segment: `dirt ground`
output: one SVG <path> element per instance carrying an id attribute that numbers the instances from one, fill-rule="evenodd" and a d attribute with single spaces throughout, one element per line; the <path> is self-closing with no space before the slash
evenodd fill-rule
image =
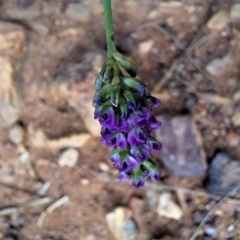
<path id="1" fill-rule="evenodd" d="M 92 114 L 91 101 L 94 94 L 94 79 L 101 65 L 106 58 L 106 42 L 101 1 L 73 0 L 0 0 L 0 181 L 0 239 L 5 240 L 15 239 L 22 240 L 111 240 L 115 239 L 105 220 L 106 215 L 121 205 L 129 210 L 131 220 L 136 227 L 137 240 L 182 240 L 189 239 L 211 207 L 217 202 L 218 197 L 210 195 L 205 190 L 206 176 L 195 178 L 174 177 L 163 165 L 160 156 L 156 155 L 161 171 L 162 177 L 158 184 L 150 183 L 140 189 L 135 189 L 128 183 L 118 184 L 117 179 L 118 174 L 108 159 L 109 149 L 102 144 L 98 131 L 98 124 L 91 119 Z M 190 116 L 196 124 L 203 142 L 202 150 L 209 165 L 217 152 L 224 151 L 240 161 L 240 19 L 231 15 L 237 3 L 227 0 L 193 0 L 171 1 L 149 0 L 112 0 L 116 44 L 119 51 L 138 66 L 139 74 L 154 94 L 161 99 L 162 105 L 155 111 L 155 115 L 182 116 Z M 201 228 L 196 239 L 240 240 L 240 203 L 237 199 L 222 204 L 210 215 L 208 220 Z M 157 199 L 163 191 L 171 191 L 182 212 L 182 217 L 178 220 L 160 216 L 157 212 Z M 75 162 L 60 161 L 61 156 L 69 149 L 74 149 Z M 216 231 L 212 235 L 210 229 Z"/>

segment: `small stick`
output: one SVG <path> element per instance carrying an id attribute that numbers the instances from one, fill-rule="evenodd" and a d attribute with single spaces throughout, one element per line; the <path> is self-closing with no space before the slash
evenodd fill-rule
<path id="1" fill-rule="evenodd" d="M 52 204 L 44 211 L 41 213 L 38 219 L 37 224 L 40 228 L 41 227 L 43 223 L 44 218 L 53 211 L 64 204 L 69 201 L 70 197 L 66 195 L 56 201 Z"/>
<path id="2" fill-rule="evenodd" d="M 163 185 L 155 184 L 150 182 L 146 182 L 145 184 L 146 186 L 159 191 L 167 190 L 170 191 L 177 191 L 181 190 L 183 193 L 196 196 L 201 197 L 207 198 L 215 200 L 220 200 L 223 198 L 217 195 L 211 194 L 196 190 L 193 190 L 179 186 L 175 186 Z M 231 203 L 240 204 L 240 200 L 236 199 L 227 198 L 227 201 Z"/>
<path id="3" fill-rule="evenodd" d="M 202 226 L 206 223 L 210 216 L 217 207 L 218 207 L 229 197 L 236 194 L 236 191 L 239 189 L 240 185 L 239 183 L 235 188 L 234 188 L 220 200 L 212 207 L 203 219 L 196 230 L 195 231 L 191 237 L 190 240 L 195 240 L 198 234 L 198 232 Z"/>
<path id="4" fill-rule="evenodd" d="M 51 184 L 50 181 L 46 181 L 38 191 L 37 194 L 40 196 L 44 195 L 49 188 Z"/>
<path id="5" fill-rule="evenodd" d="M 30 207 L 34 207 L 40 205 L 48 203 L 52 200 L 51 199 L 47 197 L 38 199 L 28 202 L 20 204 L 16 206 L 7 207 L 0 209 L 0 216 L 8 215 L 14 213 L 19 212 L 17 211 L 24 210 L 26 208 Z"/>
<path id="6" fill-rule="evenodd" d="M 193 50 L 199 47 L 208 39 L 208 35 L 204 35 L 199 39 L 194 38 L 194 39 L 191 43 L 186 49 L 180 56 L 179 58 L 175 60 L 171 66 L 167 71 L 163 77 L 154 88 L 152 91 L 152 93 L 157 93 L 170 78 L 176 70 L 179 65 L 183 60 L 185 58 L 189 56 Z M 198 35 L 197 36 L 198 38 Z"/>

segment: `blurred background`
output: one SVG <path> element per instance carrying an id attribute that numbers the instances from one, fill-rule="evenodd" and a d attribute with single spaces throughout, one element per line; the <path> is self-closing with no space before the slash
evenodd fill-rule
<path id="1" fill-rule="evenodd" d="M 180 1 L 142 0 L 112 0 L 116 44 L 119 52 L 135 63 L 139 70 L 139 75 L 148 86 L 152 94 L 161 99 L 162 104 L 155 112 L 156 117 L 163 122 L 162 127 L 154 133 L 164 146 L 161 153 L 156 156 L 162 177 L 158 183 L 148 182 L 144 188 L 134 189 L 129 183 L 117 184 L 118 172 L 108 160 L 109 149 L 101 143 L 98 122 L 93 119 L 92 99 L 95 93 L 94 80 L 106 57 L 106 45 L 102 3 L 100 0 L 0 0 L 0 239 L 5 240 L 137 240 L 182 240 L 189 239 L 211 208 L 222 198 L 235 190 L 232 199 L 228 198 L 207 217 L 194 239 L 205 240 L 240 239 L 240 202 L 237 191 L 240 181 L 240 1 L 218 0 L 184 0 Z"/>

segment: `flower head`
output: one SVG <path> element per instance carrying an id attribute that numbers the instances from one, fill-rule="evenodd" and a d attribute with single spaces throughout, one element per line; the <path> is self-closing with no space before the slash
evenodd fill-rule
<path id="1" fill-rule="evenodd" d="M 160 100 L 150 95 L 145 84 L 138 79 L 134 78 L 137 72 L 135 66 L 129 61 L 118 56 L 116 58 L 112 57 L 107 60 L 96 80 L 96 88 L 97 92 L 93 101 L 93 105 L 95 108 L 94 118 L 99 120 L 101 127 L 102 142 L 107 145 L 113 147 L 110 157 L 111 162 L 119 171 L 119 182 L 129 179 L 134 187 L 143 187 L 145 179 L 150 178 L 155 181 L 159 180 L 160 175 L 158 170 L 155 165 L 155 160 L 151 154 L 151 151 L 159 151 L 162 146 L 151 134 L 152 130 L 160 127 L 161 123 L 155 119 L 152 113 L 152 108 L 156 107 L 160 104 Z M 131 76 L 124 76 L 118 64 L 120 64 Z"/>

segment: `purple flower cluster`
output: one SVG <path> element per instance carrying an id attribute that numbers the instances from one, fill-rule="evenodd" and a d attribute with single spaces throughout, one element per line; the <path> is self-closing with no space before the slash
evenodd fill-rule
<path id="1" fill-rule="evenodd" d="M 108 146 L 113 147 L 113 149 L 110 155 L 110 159 L 113 164 L 120 172 L 119 178 L 120 182 L 129 179 L 132 181 L 132 185 L 136 187 L 140 187 L 144 185 L 145 179 L 149 177 L 153 180 L 158 180 L 160 176 L 159 172 L 155 165 L 155 160 L 151 153 L 153 151 L 160 151 L 162 146 L 151 134 L 152 130 L 160 127 L 161 123 L 155 119 L 152 113 L 152 109 L 160 104 L 160 100 L 157 99 L 149 94 L 144 83 L 137 79 L 120 74 L 114 79 L 109 78 L 106 82 L 101 75 L 96 79 L 96 86 L 97 92 L 94 99 L 93 104 L 95 108 L 95 113 L 94 118 L 99 120 L 101 127 L 102 142 Z"/>

